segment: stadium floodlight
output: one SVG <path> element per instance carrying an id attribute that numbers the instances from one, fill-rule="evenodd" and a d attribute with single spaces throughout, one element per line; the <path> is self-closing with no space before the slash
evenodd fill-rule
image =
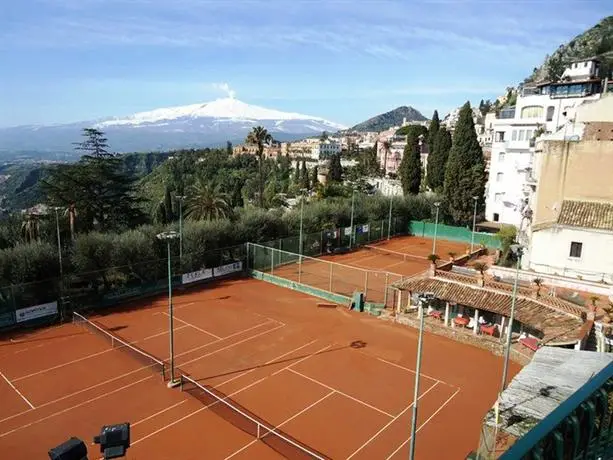
<path id="1" fill-rule="evenodd" d="M 73 437 L 54 448 L 49 450 L 48 455 L 51 460 L 87 460 L 87 448 L 84 442 L 78 438 Z"/>
<path id="2" fill-rule="evenodd" d="M 157 235 L 157 238 L 162 241 L 166 241 L 167 245 L 168 273 L 168 288 L 169 322 L 170 354 L 170 380 L 168 384 L 169 387 L 175 387 L 181 383 L 175 379 L 174 352 L 174 322 L 172 296 L 172 279 L 171 256 L 171 251 L 170 246 L 172 241 L 180 236 L 176 231 L 166 231 L 168 232 L 163 232 Z"/>
<path id="3" fill-rule="evenodd" d="M 130 424 L 126 422 L 120 424 L 103 426 L 99 435 L 94 437 L 93 442 L 100 445 L 100 452 L 104 455 L 104 459 L 110 459 L 124 457 L 128 448 L 130 447 Z"/>
<path id="4" fill-rule="evenodd" d="M 438 227 L 439 211 L 441 203 L 442 202 L 435 202 L 434 205 L 436 209 L 436 213 L 435 224 L 434 234 L 432 250 L 432 254 L 436 254 L 436 249 L 437 231 Z"/>

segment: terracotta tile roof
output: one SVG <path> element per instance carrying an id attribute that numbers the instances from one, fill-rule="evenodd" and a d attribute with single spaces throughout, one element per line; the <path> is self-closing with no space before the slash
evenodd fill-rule
<path id="1" fill-rule="evenodd" d="M 416 293 L 432 292 L 439 299 L 510 317 L 512 298 L 511 291 L 506 285 L 502 289 L 504 283 L 487 283 L 485 287 L 478 286 L 477 278 L 446 272 L 438 272 L 435 277 L 425 277 L 408 279 L 395 283 L 394 287 Z M 532 298 L 524 293 L 525 289 L 518 290 L 518 295 L 516 301 L 515 318 L 520 322 L 542 333 L 541 343 L 546 344 L 563 344 L 575 341 L 583 337 L 582 327 L 583 323 L 582 316 L 584 309 L 560 299 L 546 297 Z"/>
<path id="2" fill-rule="evenodd" d="M 613 231 L 613 203 L 592 202 L 582 201 L 564 200 L 557 220 L 557 224 L 576 227 L 597 229 Z"/>

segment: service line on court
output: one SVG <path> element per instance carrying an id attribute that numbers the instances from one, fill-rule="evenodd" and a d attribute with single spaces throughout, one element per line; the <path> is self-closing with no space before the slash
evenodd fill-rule
<path id="1" fill-rule="evenodd" d="M 192 412 L 154 431 L 137 440 L 132 441 L 131 445 L 133 446 L 177 424 L 219 403 L 219 401 L 216 401 Z M 263 377 L 225 396 L 223 399 L 226 400 L 266 380 L 279 372 L 286 370 L 298 363 L 297 362 L 288 365 L 281 369 L 277 372 L 268 376 Z M 329 345 L 300 360 L 301 362 L 314 356 L 331 347 Z M 274 360 L 280 359 L 283 355 L 275 358 Z M 219 387 L 221 384 L 214 387 L 215 388 Z"/>
<path id="2" fill-rule="evenodd" d="M 333 390 L 328 393 L 319 399 L 297 413 L 275 426 L 275 430 L 271 430 L 274 432 L 277 428 L 280 428 L 312 408 L 322 402 L 330 396 L 337 392 Z M 223 460 L 227 460 L 235 456 L 259 441 L 259 439 L 254 439 L 244 446 L 228 456 Z"/>
<path id="3" fill-rule="evenodd" d="M 22 394 L 6 376 L 1 372 L 0 371 L 0 375 L 19 396 L 29 405 L 31 409 L 35 409 L 35 406 Z"/>
<path id="4" fill-rule="evenodd" d="M 378 360 L 392 366 L 406 371 L 415 375 L 416 371 L 407 367 L 401 365 L 387 360 L 379 357 L 377 357 Z M 420 372 L 421 376 L 433 381 L 441 383 L 448 386 L 452 388 L 459 389 L 459 387 L 451 384 L 440 379 L 435 378 L 426 374 Z"/>
<path id="5" fill-rule="evenodd" d="M 363 444 L 346 459 L 349 460 L 357 454 L 375 439 L 384 431 L 395 422 L 404 414 L 411 408 L 414 406 L 415 402 L 413 402 L 409 405 L 399 413 L 369 439 Z M 418 401 L 419 400 L 436 387 L 440 383 L 437 381 L 418 397 Z"/>
<path id="6" fill-rule="evenodd" d="M 455 397 L 460 390 L 458 387 L 455 392 L 425 421 L 416 429 L 416 434 L 433 418 Z M 387 457 L 386 460 L 389 460 L 412 439 L 410 437 L 406 440 Z"/>
<path id="7" fill-rule="evenodd" d="M 173 319 L 183 324 L 201 332 L 213 337 L 218 340 L 222 340 L 222 337 L 218 336 L 195 325 L 179 318 L 175 315 L 173 313 Z M 168 317 L 170 317 L 169 313 L 163 312 L 162 311 L 162 314 Z"/>

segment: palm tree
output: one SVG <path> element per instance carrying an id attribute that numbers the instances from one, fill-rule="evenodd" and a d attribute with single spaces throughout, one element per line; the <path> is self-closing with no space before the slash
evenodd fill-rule
<path id="1" fill-rule="evenodd" d="M 191 189 L 186 205 L 186 217 L 196 220 L 212 220 L 229 216 L 230 209 L 228 203 L 229 200 L 226 194 L 220 192 L 219 187 L 210 184 L 200 179 Z"/>
<path id="2" fill-rule="evenodd" d="M 74 202 L 70 202 L 69 205 L 64 212 L 64 215 L 68 215 L 69 219 L 70 232 L 71 236 L 71 240 L 74 241 L 76 237 L 75 230 L 75 228 L 76 218 L 78 214 L 76 209 L 76 205 Z"/>
<path id="3" fill-rule="evenodd" d="M 260 207 L 264 207 L 264 201 L 263 190 L 264 186 L 263 169 L 263 158 L 264 146 L 272 143 L 273 141 L 272 135 L 262 126 L 255 126 L 248 135 L 245 143 L 257 146 L 257 151 L 259 170 L 259 203 Z"/>
<path id="4" fill-rule="evenodd" d="M 382 147 L 384 154 L 383 171 L 383 175 L 385 176 L 387 172 L 387 162 L 388 156 L 391 152 L 391 150 L 392 144 L 390 140 L 386 140 L 382 142 Z"/>
<path id="5" fill-rule="evenodd" d="M 436 254 L 431 254 L 427 256 L 427 258 L 432 264 L 436 264 L 436 262 L 441 258 Z"/>
<path id="6" fill-rule="evenodd" d="M 40 231 L 40 224 L 39 215 L 32 213 L 27 213 L 25 219 L 21 225 L 21 232 L 23 239 L 27 242 L 31 242 L 39 239 Z"/>
<path id="7" fill-rule="evenodd" d="M 481 276 L 483 276 L 485 271 L 489 268 L 487 264 L 483 262 L 475 262 L 472 264 L 472 268 L 479 272 Z"/>
<path id="8" fill-rule="evenodd" d="M 536 293 L 536 297 L 539 297 L 541 288 L 543 284 L 543 279 L 539 278 L 535 278 L 532 282 L 536 287 L 537 288 Z"/>

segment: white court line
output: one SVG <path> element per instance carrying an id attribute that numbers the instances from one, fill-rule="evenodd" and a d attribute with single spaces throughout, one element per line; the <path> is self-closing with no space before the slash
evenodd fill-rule
<path id="1" fill-rule="evenodd" d="M 330 348 L 331 348 L 331 345 L 327 345 L 327 346 L 310 355 L 307 356 L 277 371 L 270 375 L 272 376 L 276 375 L 283 371 L 288 370 L 292 370 L 291 368 L 296 365 L 308 359 L 321 353 Z"/>
<path id="2" fill-rule="evenodd" d="M 121 387 L 98 396 L 78 404 L 62 410 L 53 413 L 49 415 L 13 429 L 9 431 L 0 434 L 0 438 L 4 437 L 22 429 L 27 428 L 36 424 L 67 412 L 74 409 L 90 403 L 97 400 L 118 392 L 122 390 L 140 383 L 153 377 L 154 376 L 149 376 L 144 378 L 128 384 Z"/>
<path id="3" fill-rule="evenodd" d="M 414 405 L 414 401 L 411 404 L 404 409 L 391 420 L 361 446 L 348 457 L 347 456 L 347 460 L 351 459 L 353 457 L 369 444 L 391 425 L 396 421 Z M 435 387 L 437 386 L 439 382 L 435 382 L 434 384 L 430 386 L 427 390 L 418 397 L 418 401 Z"/>
<path id="4" fill-rule="evenodd" d="M 231 344 L 227 346 L 213 351 L 205 354 L 199 357 L 177 364 L 177 366 L 184 366 L 192 363 L 204 358 L 233 347 L 256 338 L 263 335 L 267 334 L 284 327 L 284 325 L 280 325 L 272 329 L 264 331 L 255 335 Z M 176 355 L 176 357 L 180 355 Z"/>
<path id="5" fill-rule="evenodd" d="M 29 378 L 35 376 L 73 364 L 82 361 L 116 350 L 116 348 L 111 348 L 98 352 L 67 362 L 48 368 L 35 372 L 13 379 L 13 381 L 18 381 Z"/>
<path id="6" fill-rule="evenodd" d="M 147 417 L 136 422 L 132 423 L 130 423 L 130 426 L 133 427 L 145 422 L 161 414 L 178 406 L 187 402 L 187 398 L 183 400 L 178 402 Z"/>
<path id="7" fill-rule="evenodd" d="M 398 364 L 384 359 L 379 357 L 377 359 L 392 366 L 402 369 L 415 375 L 416 371 Z M 444 384 L 453 388 L 460 388 L 456 386 L 439 379 L 433 377 L 423 373 L 420 373 L 420 375 L 434 381 Z"/>
<path id="8" fill-rule="evenodd" d="M 326 399 L 337 392 L 333 390 L 318 400 L 314 402 L 308 406 L 284 421 L 279 424 L 275 426 L 275 429 L 281 427 L 310 409 L 316 405 L 320 403 Z M 255 439 L 250 442 L 246 445 L 241 448 L 225 458 L 224 460 L 228 460 L 259 441 L 259 439 Z"/>
<path id="9" fill-rule="evenodd" d="M 308 376 L 297 371 L 293 369 L 288 369 L 289 371 L 309 380 L 331 390 L 333 390 L 342 395 L 356 402 L 391 418 L 394 418 L 394 415 L 388 413 L 359 399 L 347 394 L 327 385 L 322 382 Z"/>
<path id="10" fill-rule="evenodd" d="M 173 311 L 175 311 L 188 306 L 194 305 L 197 302 L 188 302 L 190 303 L 179 305 L 174 305 L 173 303 Z M 167 314 L 163 311 L 160 311 L 152 313 L 152 315 Z"/>
<path id="11" fill-rule="evenodd" d="M 90 386 L 45 403 L 38 406 L 37 410 L 47 406 L 69 398 L 79 394 L 121 379 L 125 377 L 149 368 L 153 365 L 149 365 L 147 366 L 143 366 L 115 377 L 109 379 Z M 31 411 L 27 410 L 16 414 L 0 419 L 0 423 L 2 423 L 22 415 Z M 233 334 L 227 337 L 232 337 L 256 328 L 269 322 L 268 321 Z M 215 341 L 196 348 L 196 349 L 205 348 L 203 347 L 219 342 Z M 191 352 L 189 351 L 185 353 Z"/>
<path id="12" fill-rule="evenodd" d="M 140 342 L 146 341 L 153 338 L 167 334 L 168 334 L 168 331 L 163 331 L 136 341 L 132 342 L 127 342 L 131 344 L 136 344 Z M 172 329 L 175 332 L 185 328 L 190 327 L 187 325 L 183 325 Z"/>
<path id="13" fill-rule="evenodd" d="M 35 409 L 35 406 L 21 393 L 5 375 L 1 372 L 0 371 L 0 376 L 4 377 L 3 378 L 16 393 L 32 408 L 30 409 Z"/>
<path id="14" fill-rule="evenodd" d="M 264 365 L 271 364 L 280 359 L 312 344 L 318 340 L 316 338 L 310 342 L 281 355 L 271 360 L 264 363 Z M 259 367 L 255 367 L 251 369 L 243 372 L 231 378 L 220 383 L 215 387 L 219 387 L 225 384 L 235 380 L 243 376 L 256 370 Z M 274 373 L 270 375 L 275 375 Z"/>
<path id="15" fill-rule="evenodd" d="M 218 340 L 222 340 L 222 337 L 218 336 L 199 327 L 195 325 L 183 320 L 179 318 L 175 315 L 173 315 L 174 319 L 175 320 L 188 326 L 201 332 L 213 337 Z M 164 312 L 163 313 L 164 315 L 169 317 L 168 313 Z"/>
<path id="16" fill-rule="evenodd" d="M 416 429 L 416 433 L 418 432 L 435 416 L 453 399 L 460 390 L 460 388 L 456 388 L 458 389 L 423 423 Z M 409 442 L 411 438 L 410 437 L 405 441 L 395 450 L 388 456 L 386 460 L 390 460 L 395 454 Z"/>

